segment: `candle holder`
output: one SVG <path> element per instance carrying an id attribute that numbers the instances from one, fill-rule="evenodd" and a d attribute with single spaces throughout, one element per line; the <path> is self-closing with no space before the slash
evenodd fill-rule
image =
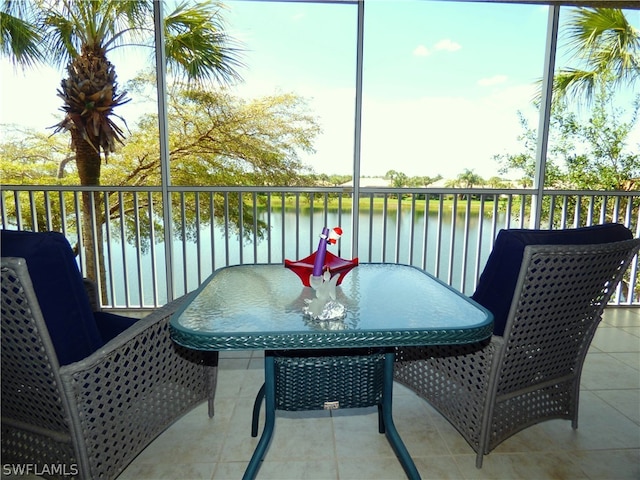
<path id="1" fill-rule="evenodd" d="M 316 294 L 315 298 L 305 300 L 306 305 L 302 308 L 304 315 L 312 319 L 323 321 L 341 319 L 346 316 L 346 308 L 336 300 L 336 286 L 340 284 L 349 271 L 358 265 L 358 258 L 347 260 L 334 255 L 326 250 L 328 244 L 334 244 L 343 232 L 338 226 L 330 231 L 327 227 L 324 227 L 321 235 L 317 250 L 307 257 L 297 261 L 285 260 L 285 267 L 291 269 L 300 279 L 305 286 L 313 288 Z"/>
<path id="2" fill-rule="evenodd" d="M 328 251 L 325 254 L 324 269 L 329 271 L 332 277 L 338 275 L 337 285 L 341 284 L 344 278 L 350 270 L 357 266 L 359 261 L 357 257 L 351 260 L 348 260 L 337 256 Z M 312 254 L 298 261 L 294 261 L 285 259 L 285 267 L 291 269 L 300 279 L 304 286 L 310 287 L 310 278 L 312 274 L 317 252 L 313 252 Z"/>

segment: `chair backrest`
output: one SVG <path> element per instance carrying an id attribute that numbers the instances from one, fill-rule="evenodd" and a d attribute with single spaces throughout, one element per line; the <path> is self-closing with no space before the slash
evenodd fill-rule
<path id="1" fill-rule="evenodd" d="M 103 342 L 94 318 L 89 300 L 71 247 L 65 237 L 57 232 L 37 232 L 0 230 L 0 251 L 2 257 L 16 257 L 25 259 L 34 292 L 56 352 L 59 365 L 65 365 L 83 359 L 102 346 Z"/>
<path id="2" fill-rule="evenodd" d="M 578 245 L 597 244 L 615 242 L 633 238 L 631 231 L 621 224 L 605 224 L 573 229 L 555 230 L 516 229 L 502 230 L 498 233 L 491 253 L 480 277 L 476 289 L 471 297 L 494 314 L 494 335 L 503 335 L 506 323 L 523 257 L 524 250 L 527 245 Z"/>
<path id="3" fill-rule="evenodd" d="M 1 347 L 0 351 L 2 368 L 1 383 L 2 415 L 2 424 L 22 428 L 26 425 L 38 425 L 35 433 L 44 432 L 57 432 L 60 438 L 69 437 L 68 406 L 64 394 L 59 373 L 59 365 L 56 354 L 31 283 L 25 260 L 21 258 L 4 257 L 0 258 L 1 283 L 1 328 L 0 335 Z M 57 452 L 61 462 L 73 452 Z M 41 445 L 32 445 L 33 450 L 37 452 Z M 14 461 L 8 458 L 2 458 L 8 462 Z M 46 436 L 51 434 L 41 433 Z"/>
<path id="4" fill-rule="evenodd" d="M 503 360 L 495 378 L 500 378 L 497 394 L 502 395 L 538 384 L 567 377 L 568 381 L 580 373 L 584 359 L 605 307 L 632 260 L 640 248 L 640 238 L 613 243 L 589 245 L 532 245 L 525 248 L 523 262 L 515 288 L 515 293 L 504 334 Z"/>

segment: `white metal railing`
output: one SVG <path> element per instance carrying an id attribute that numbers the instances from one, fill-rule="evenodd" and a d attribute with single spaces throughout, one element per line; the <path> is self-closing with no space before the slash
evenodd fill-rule
<path id="1" fill-rule="evenodd" d="M 342 226 L 345 234 L 331 250 L 338 255 L 350 258 L 357 256 L 361 262 L 389 262 L 410 264 L 423 268 L 466 294 L 472 293 L 500 228 L 535 228 L 532 206 L 537 190 L 386 188 L 360 187 L 358 209 L 353 209 L 353 190 L 340 187 L 170 187 L 171 208 L 166 212 L 161 187 L 1 186 L 0 215 L 2 228 L 39 231 L 60 230 L 77 249 L 80 268 L 85 271 L 86 255 L 92 251 L 83 244 L 81 214 L 82 192 L 92 191 L 100 194 L 91 206 L 94 217 L 104 216 L 107 220 L 101 227 L 104 249 L 104 273 L 99 280 L 104 293 L 103 304 L 110 308 L 147 308 L 161 305 L 169 300 L 170 292 L 176 297 L 195 289 L 216 269 L 228 265 L 248 263 L 278 263 L 307 256 L 315 249 L 322 226 Z M 640 192 L 554 191 L 543 191 L 541 228 L 568 228 L 610 222 L 621 222 L 640 237 Z M 619 288 L 611 301 L 618 305 L 640 305 L 640 283 L 637 258 L 629 271 L 625 285 Z M 168 269 L 164 231 L 164 218 L 172 218 L 172 266 Z"/>

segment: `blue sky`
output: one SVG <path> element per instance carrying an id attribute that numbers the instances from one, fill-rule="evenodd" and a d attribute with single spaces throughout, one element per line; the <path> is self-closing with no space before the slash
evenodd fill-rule
<path id="1" fill-rule="evenodd" d="M 537 125 L 537 117 L 530 101 L 535 91 L 534 83 L 542 74 L 548 7 L 534 5 L 493 5 L 463 2 L 372 0 L 365 4 L 365 21 L 362 174 L 370 176 L 381 175 L 392 169 L 411 175 L 442 175 L 451 179 L 468 167 L 486 178 L 497 174 L 497 165 L 491 156 L 501 153 L 522 151 L 516 136 L 521 132 L 516 113 L 520 109 Z M 241 72 L 245 81 L 234 89 L 240 95 L 252 97 L 281 92 L 295 92 L 307 99 L 323 130 L 316 142 L 316 152 L 301 158 L 317 172 L 349 174 L 353 167 L 355 55 L 357 9 L 355 5 L 229 1 L 225 13 L 227 31 L 247 48 L 244 59 L 248 68 Z M 2 61 L 2 110 L 0 122 L 30 123 L 40 129 L 57 122 L 60 103 L 54 92 L 63 75 L 51 69 L 40 69 L 36 75 L 16 74 Z M 116 66 L 121 84 L 133 75 L 147 57 L 147 52 L 132 56 L 129 51 L 126 57 L 115 54 L 111 59 Z M 51 113 L 34 121 L 30 101 L 38 101 L 38 110 Z M 40 92 L 37 98 L 15 95 L 20 91 Z M 640 29 L 640 11 L 634 11 L 630 18 Z M 134 104 L 123 115 L 133 115 Z"/>

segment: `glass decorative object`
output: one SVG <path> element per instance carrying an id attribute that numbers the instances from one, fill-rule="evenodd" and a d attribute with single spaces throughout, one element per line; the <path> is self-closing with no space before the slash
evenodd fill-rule
<path id="1" fill-rule="evenodd" d="M 347 260 L 336 256 L 327 251 L 327 244 L 335 244 L 342 233 L 342 229 L 337 227 L 330 230 L 325 226 L 320 236 L 317 250 L 307 257 L 298 261 L 285 260 L 285 267 L 291 269 L 300 279 L 305 286 L 315 289 L 315 298 L 306 300 L 303 309 L 304 315 L 314 320 L 325 321 L 343 319 L 346 315 L 345 306 L 336 301 L 336 288 L 351 269 L 358 265 L 358 258 Z"/>

